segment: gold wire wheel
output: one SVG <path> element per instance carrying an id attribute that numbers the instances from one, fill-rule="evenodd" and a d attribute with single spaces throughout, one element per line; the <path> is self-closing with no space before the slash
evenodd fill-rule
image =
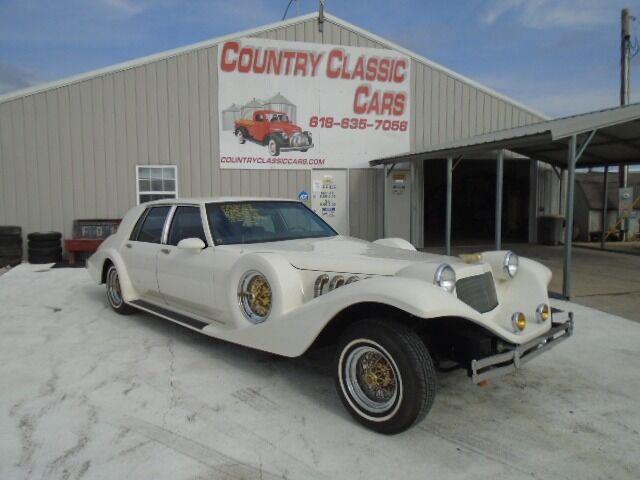
<path id="1" fill-rule="evenodd" d="M 256 271 L 246 272 L 239 285 L 238 298 L 240 306 L 246 317 L 254 323 L 259 323 L 265 320 L 268 316 L 271 310 L 272 302 L 272 293 L 271 288 L 267 280 L 263 275 Z"/>
<path id="2" fill-rule="evenodd" d="M 122 294 L 117 271 L 115 267 L 111 267 L 108 271 L 106 285 L 107 283 L 107 293 L 108 299 L 112 307 L 117 308 L 121 307 L 123 303 Z"/>
<path id="3" fill-rule="evenodd" d="M 345 378 L 348 390 L 359 407 L 371 413 L 383 413 L 394 405 L 398 395 L 398 378 L 396 370 L 389 358 L 384 353 L 373 346 L 365 345 L 354 348 L 348 355 L 345 364 Z"/>

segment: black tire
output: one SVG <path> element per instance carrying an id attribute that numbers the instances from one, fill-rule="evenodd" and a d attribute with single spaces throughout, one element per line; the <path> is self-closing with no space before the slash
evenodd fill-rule
<path id="1" fill-rule="evenodd" d="M 61 257 L 45 256 L 35 256 L 29 255 L 28 258 L 29 263 L 34 264 L 38 264 L 57 263 L 61 261 Z"/>
<path id="2" fill-rule="evenodd" d="M 123 315 L 128 315 L 135 312 L 134 308 L 125 303 L 121 295 L 117 268 L 113 264 L 108 267 L 105 279 L 107 298 L 109 305 L 116 313 Z M 113 277 L 115 274 L 115 282 L 117 282 L 117 291 L 113 289 L 116 285 Z"/>
<path id="3" fill-rule="evenodd" d="M 22 237 L 19 235 L 10 235 L 0 234 L 0 246 L 9 246 L 22 245 Z"/>
<path id="4" fill-rule="evenodd" d="M 28 234 L 27 238 L 31 241 L 44 241 L 49 240 L 47 241 L 58 240 L 58 242 L 61 238 L 61 232 L 35 232 Z"/>
<path id="5" fill-rule="evenodd" d="M 299 150 L 302 152 L 306 152 L 310 149 L 307 148 L 304 148 L 304 149 Z"/>
<path id="6" fill-rule="evenodd" d="M 48 240 L 46 241 L 28 241 L 28 249 L 30 249 L 61 248 L 61 242 L 58 240 Z"/>
<path id="7" fill-rule="evenodd" d="M 246 143 L 247 133 L 242 129 L 237 129 L 235 133 L 236 138 L 239 144 L 243 144 Z"/>
<path id="8" fill-rule="evenodd" d="M 349 413 L 361 424 L 377 432 L 385 434 L 397 434 L 420 422 L 430 410 L 435 399 L 436 387 L 435 371 L 432 360 L 424 343 L 415 332 L 402 323 L 386 318 L 374 318 L 356 322 L 346 329 L 339 341 L 334 368 L 335 381 L 338 394 Z M 374 399 L 364 391 L 371 386 L 370 382 L 358 377 L 358 372 L 362 373 L 360 360 L 371 353 L 375 359 L 374 367 L 381 365 L 386 376 L 378 378 L 378 373 L 367 373 L 367 377 L 373 374 L 373 382 L 390 381 L 389 371 L 393 376 L 393 395 L 383 403 L 375 401 L 385 397 L 378 396 Z M 372 408 L 362 405 L 368 402 L 372 404 Z"/>
<path id="9" fill-rule="evenodd" d="M 21 247 L 15 246 L 0 246 L 0 257 L 15 258 L 22 258 L 23 252 Z"/>
<path id="10" fill-rule="evenodd" d="M 4 257 L 0 256 L 0 268 L 8 266 L 13 267 L 18 265 L 22 262 L 22 258 L 8 257 Z"/>
<path id="11" fill-rule="evenodd" d="M 15 235 L 20 236 L 22 235 L 22 231 L 21 227 L 17 226 L 0 226 L 0 235 L 6 235 L 13 236 Z"/>
<path id="12" fill-rule="evenodd" d="M 30 256 L 41 257 L 60 257 L 62 254 L 62 250 L 60 246 L 55 247 L 35 248 L 28 248 L 28 253 Z"/>
<path id="13" fill-rule="evenodd" d="M 280 152 L 280 145 L 276 137 L 273 136 L 268 138 L 267 143 L 267 148 L 269 152 L 272 156 L 279 156 Z"/>

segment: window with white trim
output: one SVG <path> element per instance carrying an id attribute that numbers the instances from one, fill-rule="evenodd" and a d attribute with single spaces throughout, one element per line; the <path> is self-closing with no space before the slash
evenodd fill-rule
<path id="1" fill-rule="evenodd" d="M 177 166 L 154 165 L 142 166 L 138 165 L 136 168 L 137 192 L 137 200 L 139 204 L 155 200 L 170 198 L 177 198 L 178 193 L 177 180 Z"/>

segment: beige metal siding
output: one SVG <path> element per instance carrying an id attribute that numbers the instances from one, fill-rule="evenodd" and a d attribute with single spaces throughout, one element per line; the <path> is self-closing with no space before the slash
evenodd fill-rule
<path id="1" fill-rule="evenodd" d="M 217 46 L 209 45 L 53 88 L 0 103 L 0 224 L 20 224 L 26 232 L 52 229 L 62 231 L 67 238 L 72 232 L 72 220 L 80 218 L 120 217 L 136 202 L 135 166 L 145 164 L 174 164 L 178 166 L 179 196 L 253 195 L 295 198 L 300 189 L 310 189 L 310 171 L 221 170 L 219 166 L 217 74 Z M 411 149 L 415 150 L 440 142 L 534 121 L 534 116 L 428 65 L 412 59 Z M 382 237 L 383 175 L 382 169 L 357 169 L 349 171 L 351 235 L 369 239 Z M 285 40 L 378 48 L 389 48 L 380 42 L 328 20 L 324 23 L 324 33 L 319 33 L 317 18 L 259 33 L 257 37 Z"/>

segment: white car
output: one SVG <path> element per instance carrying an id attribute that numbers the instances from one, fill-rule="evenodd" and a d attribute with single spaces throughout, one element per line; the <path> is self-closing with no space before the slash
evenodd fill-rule
<path id="1" fill-rule="evenodd" d="M 361 423 L 381 433 L 399 433 L 420 421 L 432 407 L 436 388 L 435 369 L 464 368 L 476 384 L 509 372 L 571 335 L 573 327 L 572 313 L 560 323 L 550 308 L 547 289 L 552 273 L 544 266 L 506 251 L 492 251 L 460 258 L 421 253 L 405 240 L 390 238 L 370 242 L 340 235 L 301 202 L 275 199 L 231 198 L 161 200 L 137 206 L 126 214 L 117 232 L 105 240 L 87 264 L 94 281 L 106 284 L 108 302 L 116 312 L 124 314 L 140 309 L 210 336 L 284 356 L 297 357 L 318 344 L 337 343 L 334 371 L 338 394 L 349 412 Z"/>

